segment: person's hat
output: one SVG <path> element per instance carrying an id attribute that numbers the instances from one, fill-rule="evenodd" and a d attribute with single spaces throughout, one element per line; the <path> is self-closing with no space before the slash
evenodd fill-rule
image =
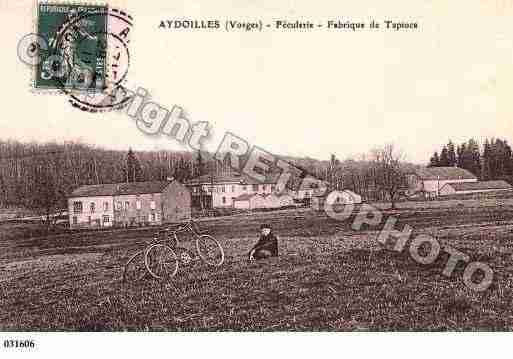
<path id="1" fill-rule="evenodd" d="M 271 226 L 268 224 L 261 224 L 260 229 L 265 229 L 263 228 L 271 229 Z"/>

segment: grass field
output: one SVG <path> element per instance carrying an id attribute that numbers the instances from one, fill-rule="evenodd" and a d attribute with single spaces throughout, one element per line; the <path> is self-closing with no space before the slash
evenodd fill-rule
<path id="1" fill-rule="evenodd" d="M 513 246 L 513 203 L 503 202 L 481 206 L 478 202 L 461 201 L 452 205 L 430 202 L 428 207 L 408 202 L 392 213 L 399 218 L 398 228 L 407 223 L 415 228 L 414 233 L 427 233 L 469 255 L 471 259 L 488 263 L 495 272 L 493 284 L 484 292 L 473 292 L 463 284 L 461 266 L 450 279 L 441 274 L 448 256 L 442 256 L 432 265 L 416 264 L 406 251 L 400 253 L 384 248 L 376 242 L 377 228 L 364 228 L 361 232 L 350 229 L 350 221 L 341 223 L 311 210 L 292 210 L 235 216 L 202 221 L 200 225 L 222 243 L 227 257 L 223 267 L 212 269 L 200 264 L 180 268 L 173 282 L 166 283 L 150 280 L 125 285 L 121 282 L 124 261 L 150 240 L 155 228 L 145 229 L 58 235 L 34 238 L 14 236 L 10 227 L 0 227 L 0 330 L 24 331 L 29 330 L 86 330 L 90 331 L 148 330 L 183 331 L 206 330 L 329 330 L 511 330 L 513 326 L 512 262 Z M 245 253 L 257 239 L 259 224 L 268 221 L 280 239 L 280 257 L 248 264 Z"/>

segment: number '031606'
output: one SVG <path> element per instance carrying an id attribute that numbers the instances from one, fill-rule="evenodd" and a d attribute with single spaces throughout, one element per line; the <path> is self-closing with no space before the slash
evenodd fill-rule
<path id="1" fill-rule="evenodd" d="M 3 343 L 4 348 L 34 348 L 35 344 L 34 340 L 4 340 Z"/>

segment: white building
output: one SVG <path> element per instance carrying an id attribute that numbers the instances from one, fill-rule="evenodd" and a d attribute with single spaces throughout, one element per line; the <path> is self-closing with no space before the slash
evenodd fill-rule
<path id="1" fill-rule="evenodd" d="M 253 195 L 248 194 L 244 194 L 233 199 L 233 208 L 240 209 L 250 209 L 250 199 Z"/>
<path id="2" fill-rule="evenodd" d="M 267 194 L 275 193 L 284 190 L 277 185 L 278 175 L 269 176 L 262 183 L 243 174 L 234 174 L 220 176 L 204 175 L 191 180 L 186 183 L 191 192 L 193 207 L 200 208 L 203 200 L 203 208 L 223 208 L 234 207 L 234 200 L 242 195 Z"/>
<path id="3" fill-rule="evenodd" d="M 292 196 L 288 194 L 285 193 L 280 195 L 279 194 L 278 198 L 280 205 L 280 207 L 287 207 L 292 206 L 294 205 L 294 201 Z"/>
<path id="4" fill-rule="evenodd" d="M 470 172 L 464 169 L 456 167 L 430 167 L 428 168 L 422 168 L 413 173 L 408 176 L 408 183 L 409 189 L 408 191 L 410 195 L 421 194 L 427 197 L 436 197 L 440 195 L 440 191 L 446 184 L 459 183 L 468 183 L 477 182 L 477 177 Z"/>
<path id="5" fill-rule="evenodd" d="M 451 195 L 464 194 L 481 193 L 512 190 L 513 188 L 510 184 L 505 181 L 501 180 L 494 180 L 492 181 L 473 182 L 461 183 L 448 183 L 443 186 L 440 190 L 440 196 Z"/>
<path id="6" fill-rule="evenodd" d="M 70 228 L 93 228 L 119 226 L 159 225 L 165 223 L 180 222 L 189 218 L 191 214 L 191 197 L 187 188 L 177 181 L 155 181 L 90 185 L 84 185 L 74 190 L 68 197 L 68 208 Z"/>
<path id="7" fill-rule="evenodd" d="M 294 193 L 294 199 L 299 200 L 309 199 L 315 196 L 320 196 L 326 193 L 329 184 L 325 181 L 315 180 L 317 179 L 312 178 L 312 181 L 308 181 L 308 179 L 303 180 L 300 184 L 298 189 Z"/>
<path id="8" fill-rule="evenodd" d="M 330 194 L 327 193 L 323 195 L 313 197 L 311 203 L 311 208 L 318 211 L 324 210 L 325 204 L 328 199 L 329 199 L 328 205 L 337 205 L 358 204 L 362 204 L 362 197 L 358 194 L 350 190 L 345 189 L 347 190 L 337 191 Z"/>

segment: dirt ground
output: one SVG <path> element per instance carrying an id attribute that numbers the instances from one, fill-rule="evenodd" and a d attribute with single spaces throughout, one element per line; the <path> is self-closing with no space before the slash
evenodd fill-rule
<path id="1" fill-rule="evenodd" d="M 331 331 L 348 330 L 511 330 L 513 326 L 512 280 L 511 276 L 513 247 L 513 203 L 504 202 L 484 205 L 470 201 L 460 204 L 435 206 L 406 203 L 397 210 L 385 212 L 399 219 L 396 229 L 408 224 L 414 228 L 414 234 L 427 233 L 469 255 L 471 260 L 486 262 L 494 270 L 494 282 L 485 292 L 475 292 L 465 286 L 462 277 L 464 266 L 458 266 L 450 279 L 441 274 L 449 255 L 442 255 L 433 264 L 424 265 L 413 262 L 407 250 L 399 253 L 383 247 L 376 240 L 379 228 L 364 227 L 360 232 L 350 229 L 351 221 L 338 222 L 322 213 L 304 209 L 271 212 L 212 219 L 200 221 L 200 227 L 216 237 L 224 247 L 227 261 L 219 268 L 211 268 L 199 262 L 180 268 L 176 277 L 170 283 L 147 279 L 126 284 L 122 282 L 123 266 L 130 255 L 143 248 L 151 239 L 156 228 L 54 235 L 43 237 L 18 237 L 5 234 L 8 229 L 0 227 L 0 330 L 19 331 L 105 331 L 144 330 L 160 331 L 231 330 L 292 330 L 296 331 L 315 330 Z M 259 225 L 263 222 L 270 223 L 279 238 L 280 257 L 251 263 L 246 260 L 247 251 L 257 239 Z"/>

